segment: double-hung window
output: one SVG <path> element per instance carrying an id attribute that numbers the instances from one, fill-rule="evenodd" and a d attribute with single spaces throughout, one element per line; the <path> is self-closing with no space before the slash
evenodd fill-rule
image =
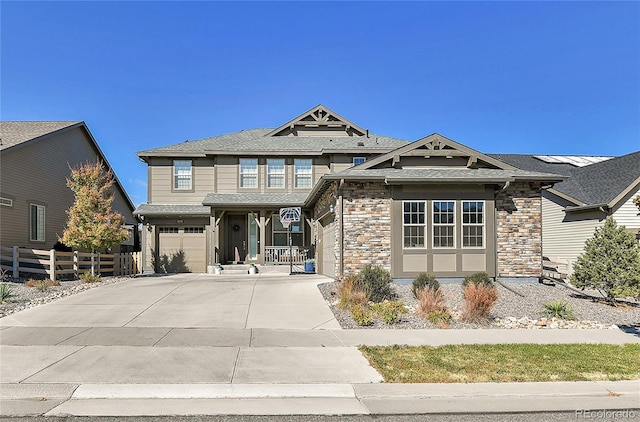
<path id="1" fill-rule="evenodd" d="M 240 159 L 240 187 L 243 188 L 254 188 L 254 189 L 258 187 L 258 159 Z"/>
<path id="2" fill-rule="evenodd" d="M 267 188 L 285 188 L 285 159 L 267 159 Z"/>
<path id="3" fill-rule="evenodd" d="M 462 246 L 470 248 L 480 248 L 484 247 L 484 201 L 462 201 Z"/>
<path id="4" fill-rule="evenodd" d="M 294 162 L 295 184 L 295 188 L 312 188 L 312 159 L 295 159 Z"/>
<path id="5" fill-rule="evenodd" d="M 433 201 L 433 248 L 455 248 L 455 201 Z"/>
<path id="6" fill-rule="evenodd" d="M 192 164 L 191 160 L 173 160 L 174 176 L 174 190 L 192 190 Z"/>
<path id="7" fill-rule="evenodd" d="M 45 242 L 45 206 L 41 205 L 34 204 L 30 204 L 30 240 L 32 241 Z"/>
<path id="8" fill-rule="evenodd" d="M 425 248 L 425 219 L 426 201 L 403 201 L 403 242 L 404 248 Z"/>

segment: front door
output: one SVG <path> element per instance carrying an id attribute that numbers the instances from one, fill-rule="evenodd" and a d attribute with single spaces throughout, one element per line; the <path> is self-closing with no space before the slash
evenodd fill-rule
<path id="1" fill-rule="evenodd" d="M 228 217 L 227 235 L 227 262 L 244 262 L 246 255 L 246 243 L 247 239 L 246 232 L 246 216 L 238 215 L 232 215 Z"/>

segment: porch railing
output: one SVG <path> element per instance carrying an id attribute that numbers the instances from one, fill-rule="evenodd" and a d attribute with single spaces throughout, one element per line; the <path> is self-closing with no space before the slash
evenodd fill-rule
<path id="1" fill-rule="evenodd" d="M 265 246 L 265 264 L 270 265 L 289 264 L 293 259 L 293 264 L 303 265 L 307 257 L 307 250 L 301 249 L 294 245 L 291 250 L 289 246 Z"/>

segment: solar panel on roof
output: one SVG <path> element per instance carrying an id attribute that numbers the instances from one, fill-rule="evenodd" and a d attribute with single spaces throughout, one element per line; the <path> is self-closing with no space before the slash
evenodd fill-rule
<path id="1" fill-rule="evenodd" d="M 614 157 L 600 156 L 579 156 L 557 155 L 537 155 L 533 157 L 535 158 L 548 163 L 556 163 L 569 164 L 578 167 L 582 167 L 611 159 Z"/>

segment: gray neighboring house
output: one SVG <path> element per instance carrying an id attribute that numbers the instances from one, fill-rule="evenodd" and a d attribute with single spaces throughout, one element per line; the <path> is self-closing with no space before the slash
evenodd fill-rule
<path id="1" fill-rule="evenodd" d="M 611 216 L 621 225 L 640 238 L 640 217 L 633 201 L 640 192 L 640 151 L 617 157 L 569 156 L 532 155 L 512 154 L 489 154 L 495 158 L 522 169 L 555 173 L 570 176 L 566 180 L 542 191 L 542 236 L 543 254 L 553 260 L 566 261 L 570 273 L 573 264 L 584 249 L 584 242 L 593 236 L 595 229 L 602 226 L 607 216 Z"/>
<path id="2" fill-rule="evenodd" d="M 542 269 L 542 189 L 564 180 L 563 176 L 546 172 L 522 170 L 437 134 L 412 142 L 373 134 L 325 107 L 319 105 L 274 129 L 255 129 L 138 152 L 138 156 L 148 164 L 149 202 L 140 206 L 134 213 L 147 226 L 143 231 L 143 264 L 146 271 L 159 271 L 158 262 L 180 254 L 185 265 L 182 269 L 200 273 L 215 263 L 287 264 L 290 260 L 286 235 L 277 213 L 280 207 L 299 206 L 303 209 L 302 222 L 292 225 L 294 253 L 316 258 L 318 272 L 336 278 L 357 271 L 367 264 L 378 264 L 389 270 L 395 278 L 412 277 L 424 270 L 442 277 L 461 277 L 481 270 L 500 277 L 540 277 Z"/>
<path id="3" fill-rule="evenodd" d="M 66 179 L 70 174 L 70 167 L 100 160 L 110 169 L 109 163 L 85 123 L 81 121 L 2 121 L 0 127 L 0 245 L 7 247 L 16 246 L 44 250 L 52 249 L 64 231 L 67 219 L 66 211 L 75 202 L 73 193 L 66 185 Z M 116 179 L 114 194 L 113 208 L 122 214 L 131 233 L 130 238 L 113 251 L 132 251 L 135 247 L 137 236 L 137 222 L 133 214 L 134 206 L 120 182 Z"/>

